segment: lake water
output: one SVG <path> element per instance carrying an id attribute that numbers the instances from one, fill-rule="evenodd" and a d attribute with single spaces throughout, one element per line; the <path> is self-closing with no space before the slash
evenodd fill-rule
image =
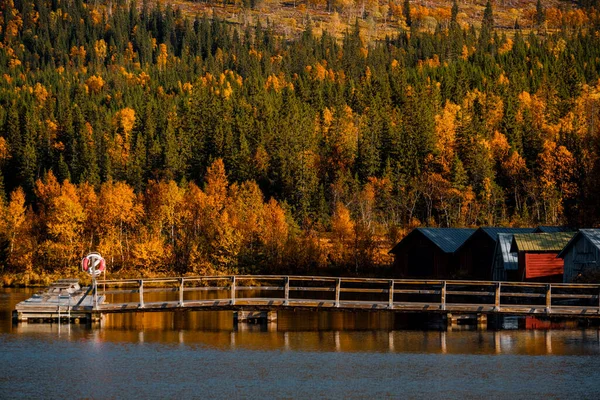
<path id="1" fill-rule="evenodd" d="M 108 316 L 101 326 L 42 324 L 11 324 L 11 312 L 15 304 L 31 295 L 32 290 L 0 289 L 0 399 L 25 398 L 308 398 L 528 398 L 600 398 L 600 332 L 598 328 L 578 329 L 526 330 L 513 329 L 478 331 L 411 330 L 388 314 L 312 313 L 280 313 L 278 323 L 269 325 L 240 325 L 235 330 L 230 312 L 151 313 Z"/>

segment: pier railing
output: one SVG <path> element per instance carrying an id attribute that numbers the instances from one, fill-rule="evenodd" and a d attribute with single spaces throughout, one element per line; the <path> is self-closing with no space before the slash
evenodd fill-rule
<path id="1" fill-rule="evenodd" d="M 105 295 L 108 302 L 97 306 L 100 312 L 160 311 L 181 309 L 230 310 L 324 309 L 355 310 L 382 310 L 402 312 L 468 313 L 529 315 L 540 314 L 559 316 L 600 316 L 600 285 L 584 284 L 560 284 L 479 281 L 413 280 L 308 276 L 237 275 L 233 276 L 214 276 L 113 280 L 98 280 L 99 295 Z"/>

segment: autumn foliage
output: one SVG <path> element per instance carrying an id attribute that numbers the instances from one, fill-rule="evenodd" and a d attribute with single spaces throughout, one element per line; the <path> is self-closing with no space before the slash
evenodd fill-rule
<path id="1" fill-rule="evenodd" d="M 35 183 L 37 200 L 30 208 L 26 208 L 24 192 L 20 188 L 11 193 L 9 203 L 1 205 L 1 237 L 7 242 L 5 272 L 25 273 L 34 271 L 38 274 L 60 272 L 75 273 L 82 256 L 93 250 L 100 251 L 106 259 L 109 272 L 115 274 L 143 275 L 176 271 L 182 274 L 213 274 L 247 272 L 259 268 L 273 272 L 286 267 L 286 252 L 290 251 L 290 241 L 299 246 L 303 239 L 295 235 L 289 223 L 290 217 L 276 200 L 265 201 L 256 183 L 229 184 L 222 161 L 218 159 L 212 164 L 207 173 L 203 190 L 193 183 L 180 186 L 173 181 L 150 181 L 144 194 L 136 195 L 131 187 L 123 182 L 105 182 L 96 190 L 88 184 L 73 185 L 67 180 L 60 183 L 51 171 Z"/>

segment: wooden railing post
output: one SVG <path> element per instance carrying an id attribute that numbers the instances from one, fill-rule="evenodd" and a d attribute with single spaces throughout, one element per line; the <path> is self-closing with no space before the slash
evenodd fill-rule
<path id="1" fill-rule="evenodd" d="M 97 281 L 95 275 L 94 275 L 92 276 L 93 294 L 93 309 L 96 310 L 98 309 L 98 286 Z M 95 274 L 95 271 L 93 271 L 94 273 Z"/>
<path id="2" fill-rule="evenodd" d="M 145 307 L 144 305 L 143 286 L 143 280 L 139 280 L 139 308 L 143 308 Z"/>
<path id="3" fill-rule="evenodd" d="M 179 307 L 183 307 L 184 305 L 184 278 L 182 278 L 180 279 L 179 298 Z"/>
<path id="4" fill-rule="evenodd" d="M 289 276 L 286 276 L 285 279 L 284 299 L 284 306 L 290 305 L 289 304 L 289 299 L 290 281 Z"/>
<path id="5" fill-rule="evenodd" d="M 231 305 L 235 305 L 235 301 L 236 293 L 235 295 L 236 287 L 236 278 L 237 277 L 233 276 L 231 278 L 231 292 L 230 296 L 231 300 L 230 301 Z"/>
<path id="6" fill-rule="evenodd" d="M 393 309 L 394 297 L 394 280 L 390 280 L 389 283 L 389 287 L 388 292 L 389 290 L 388 303 L 388 308 Z"/>
<path id="7" fill-rule="evenodd" d="M 446 310 L 446 281 L 443 281 L 441 287 L 441 298 L 440 302 L 441 304 L 441 310 Z"/>
<path id="8" fill-rule="evenodd" d="M 340 304 L 340 300 L 341 284 L 341 279 L 339 278 L 338 277 L 336 281 L 335 298 L 335 307 L 338 308 Z"/>
<path id="9" fill-rule="evenodd" d="M 501 293 L 501 282 L 496 282 L 495 287 L 495 296 L 494 307 L 494 311 L 498 312 L 500 311 Z"/>
<path id="10" fill-rule="evenodd" d="M 546 287 L 546 313 L 551 313 L 551 284 L 547 284 Z"/>

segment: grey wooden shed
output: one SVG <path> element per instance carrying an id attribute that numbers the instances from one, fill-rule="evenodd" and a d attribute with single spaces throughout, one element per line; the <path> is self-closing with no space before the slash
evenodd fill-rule
<path id="1" fill-rule="evenodd" d="M 510 252 L 513 238 L 513 233 L 498 233 L 498 238 L 492 263 L 492 279 L 495 281 L 518 281 L 518 256 L 517 252 Z"/>
<path id="2" fill-rule="evenodd" d="M 564 260 L 564 267 L 563 282 L 572 282 L 577 278 L 585 278 L 585 276 L 596 273 L 600 273 L 600 229 L 580 229 L 575 236 L 574 236 L 557 256 Z"/>

